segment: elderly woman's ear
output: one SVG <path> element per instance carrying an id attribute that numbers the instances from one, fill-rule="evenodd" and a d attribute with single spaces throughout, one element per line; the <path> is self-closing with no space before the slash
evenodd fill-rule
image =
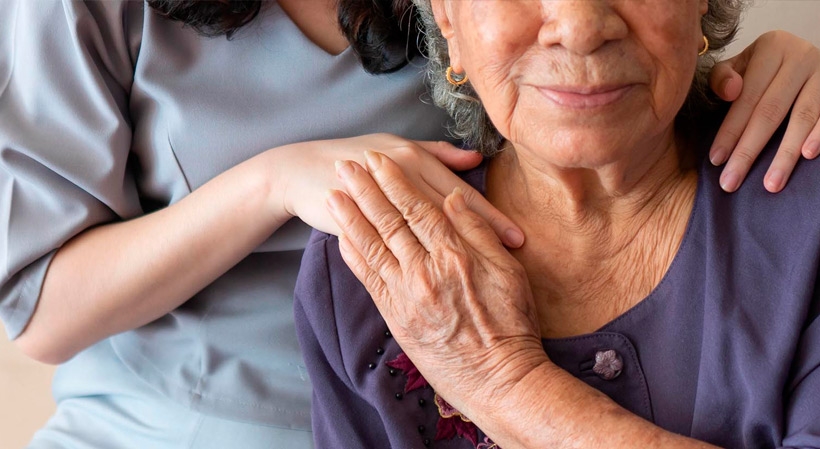
<path id="1" fill-rule="evenodd" d="M 455 36 L 455 31 L 450 20 L 452 12 L 451 3 L 445 0 L 431 0 L 430 3 L 435 20 L 443 37 L 447 40 L 450 65 L 455 73 L 464 73 L 462 68 L 458 41 Z"/>

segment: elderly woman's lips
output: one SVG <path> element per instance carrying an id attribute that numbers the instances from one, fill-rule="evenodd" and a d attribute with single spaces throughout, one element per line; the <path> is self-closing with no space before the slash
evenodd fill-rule
<path id="1" fill-rule="evenodd" d="M 619 86 L 590 88 L 543 87 L 538 88 L 545 96 L 555 103 L 564 107 L 584 109 L 585 108 L 594 108 L 608 105 L 617 101 L 626 95 L 633 85 L 623 85 Z"/>

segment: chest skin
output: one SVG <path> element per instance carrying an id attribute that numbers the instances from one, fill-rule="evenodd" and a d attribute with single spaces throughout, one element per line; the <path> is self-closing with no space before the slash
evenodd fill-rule
<path id="1" fill-rule="evenodd" d="M 631 309 L 649 295 L 663 279 L 676 255 L 690 220 L 698 179 L 696 170 L 684 170 L 661 186 L 632 217 L 622 223 L 608 217 L 592 219 L 582 227 L 562 222 L 561 213 L 550 209 L 562 204 L 561 200 L 553 201 L 548 194 L 522 187 L 513 167 L 515 157 L 506 152 L 490 162 L 487 170 L 485 193 L 490 202 L 521 226 L 527 238 L 523 247 L 510 252 L 525 267 L 538 311 L 542 338 L 563 338 L 594 332 Z"/>

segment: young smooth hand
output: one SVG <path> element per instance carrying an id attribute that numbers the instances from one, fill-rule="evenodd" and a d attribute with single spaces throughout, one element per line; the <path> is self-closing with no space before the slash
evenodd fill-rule
<path id="1" fill-rule="evenodd" d="M 710 86 L 717 95 L 732 104 L 710 151 L 710 159 L 714 165 L 726 164 L 720 180 L 721 187 L 730 193 L 738 189 L 763 148 L 791 110 L 785 136 L 764 180 L 765 189 L 774 193 L 783 189 L 801 155 L 809 160 L 820 154 L 820 50 L 809 42 L 784 31 L 774 31 L 764 34 L 737 56 L 717 64 L 710 75 Z"/>
<path id="2" fill-rule="evenodd" d="M 467 170 L 478 165 L 483 158 L 475 152 L 461 150 L 445 142 L 433 142 L 411 141 L 391 134 L 372 134 L 353 138 L 299 143 L 278 148 L 261 157 L 276 157 L 276 161 L 270 164 L 277 172 L 270 178 L 276 180 L 278 186 L 272 190 L 278 192 L 283 203 L 279 209 L 284 210 L 290 216 L 297 216 L 312 227 L 331 234 L 339 235 L 339 227 L 332 219 L 324 206 L 327 190 L 340 188 L 335 166 L 336 161 L 345 160 L 357 161 L 364 164 L 364 150 L 378 151 L 387 155 L 400 166 L 403 173 L 411 183 L 437 207 L 441 208 L 444 198 L 457 187 L 463 190 L 468 207 L 489 222 L 502 242 L 512 248 L 522 246 L 524 239 L 522 231 L 483 197 L 450 170 Z"/>

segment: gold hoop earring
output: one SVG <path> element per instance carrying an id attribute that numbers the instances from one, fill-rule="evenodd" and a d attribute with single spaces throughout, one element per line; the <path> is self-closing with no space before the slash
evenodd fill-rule
<path id="1" fill-rule="evenodd" d="M 704 47 L 698 54 L 698 56 L 702 56 L 707 53 L 707 52 L 709 49 L 709 43 L 708 39 L 704 34 L 703 39 L 704 43 Z"/>
<path id="2" fill-rule="evenodd" d="M 453 77 L 454 73 L 453 67 L 449 66 L 446 71 L 445 75 L 446 79 L 451 85 L 456 86 L 460 86 L 464 84 L 469 80 L 466 74 L 461 76 L 457 79 Z"/>

